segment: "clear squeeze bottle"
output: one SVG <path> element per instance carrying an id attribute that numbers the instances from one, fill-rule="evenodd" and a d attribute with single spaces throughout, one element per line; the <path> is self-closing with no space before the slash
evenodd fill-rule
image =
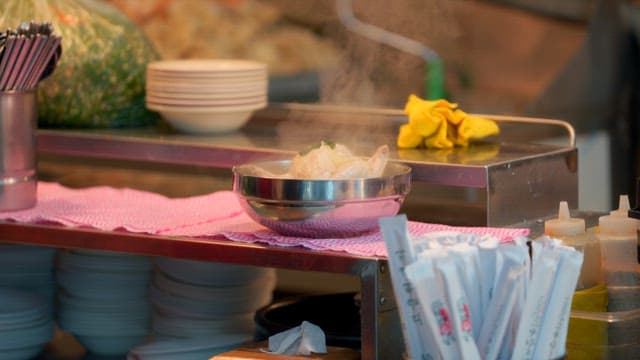
<path id="1" fill-rule="evenodd" d="M 562 201 L 559 205 L 558 218 L 545 221 L 545 234 L 563 241 L 565 245 L 573 247 L 584 254 L 583 263 L 577 285 L 577 289 L 572 299 L 571 310 L 598 313 L 606 312 L 608 299 L 607 289 L 605 285 L 601 264 L 601 255 L 598 239 L 593 232 L 587 232 L 584 218 L 571 218 L 567 201 Z M 567 330 L 567 341 L 573 343 L 584 343 L 593 344 L 597 350 L 607 344 L 607 323 L 595 323 L 589 320 L 571 318 Z M 591 352 L 587 355 L 583 355 L 580 350 L 572 349 L 569 356 L 576 359 L 591 358 L 601 358 L 605 355 L 599 350 Z"/>
<path id="2" fill-rule="evenodd" d="M 557 238 L 563 241 L 565 245 L 573 247 L 577 250 L 583 252 L 584 256 L 583 264 L 577 286 L 578 289 L 584 289 L 594 287 L 603 282 L 600 247 L 598 243 L 598 238 L 591 233 L 586 233 L 585 220 L 580 218 L 571 217 L 566 200 L 559 203 L 558 218 L 545 221 L 545 234 L 551 237 Z"/>
<path id="3" fill-rule="evenodd" d="M 602 254 L 602 264 L 609 295 L 609 311 L 620 311 L 638 307 L 638 294 L 629 293 L 628 288 L 634 288 L 640 284 L 637 256 L 637 232 L 639 220 L 627 216 L 630 208 L 628 195 L 620 195 L 619 208 L 610 212 L 610 214 L 599 218 L 599 237 Z"/>

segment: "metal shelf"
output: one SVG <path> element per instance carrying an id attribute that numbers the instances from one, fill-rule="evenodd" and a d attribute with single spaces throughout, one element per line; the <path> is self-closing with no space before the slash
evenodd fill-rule
<path id="1" fill-rule="evenodd" d="M 163 256 L 208 261 L 216 261 L 228 263 L 249 264 L 259 266 L 296 270 L 329 272 L 358 275 L 370 265 L 385 260 L 383 258 L 358 256 L 346 253 L 310 250 L 303 248 L 288 248 L 236 242 L 223 239 L 206 239 L 179 237 L 169 237 L 127 232 L 112 232 L 81 228 L 11 223 L 12 222 L 0 222 L 0 231 L 3 241 L 9 241 L 64 248 L 79 248 L 131 253 L 152 256 Z"/>
<path id="2" fill-rule="evenodd" d="M 363 359 L 381 359 L 398 358 L 403 350 L 402 337 L 386 338 L 381 335 L 390 332 L 399 334 L 399 321 L 385 258 L 358 256 L 340 252 L 320 251 L 297 248 L 288 248 L 240 243 L 221 239 L 217 240 L 176 237 L 166 237 L 124 232 L 110 232 L 78 228 L 69 228 L 58 226 L 21 224 L 0 221 L 0 233 L 4 242 L 66 248 L 78 248 L 130 253 L 151 256 L 163 256 L 188 259 L 298 270 L 348 274 L 359 277 L 361 296 L 361 354 Z"/>

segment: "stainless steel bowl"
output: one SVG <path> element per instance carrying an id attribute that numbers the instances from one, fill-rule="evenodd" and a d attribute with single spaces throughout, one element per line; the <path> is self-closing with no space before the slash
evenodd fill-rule
<path id="1" fill-rule="evenodd" d="M 383 176 L 374 178 L 336 180 L 332 179 L 320 180 L 273 178 L 259 175 L 255 168 L 261 168 L 276 174 L 285 173 L 290 166 L 291 160 L 267 161 L 233 167 L 233 190 L 238 194 L 242 207 L 251 218 L 263 225 L 283 235 L 318 238 L 355 236 L 378 229 L 378 218 L 397 214 L 403 201 L 410 190 L 411 168 L 402 164 L 389 162 L 386 167 Z"/>

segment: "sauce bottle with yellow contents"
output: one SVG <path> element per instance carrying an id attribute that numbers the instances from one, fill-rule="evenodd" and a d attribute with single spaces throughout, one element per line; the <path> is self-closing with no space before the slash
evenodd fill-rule
<path id="1" fill-rule="evenodd" d="M 601 264 L 601 252 L 597 237 L 592 233 L 586 231 L 585 220 L 581 218 L 575 218 L 570 216 L 568 205 L 567 201 L 562 201 L 559 205 L 558 218 L 545 221 L 545 235 L 562 240 L 564 244 L 573 247 L 577 250 L 583 252 L 584 256 L 583 264 L 577 286 L 577 290 L 587 289 L 602 284 L 604 279 Z"/>
<path id="2" fill-rule="evenodd" d="M 609 294 L 609 311 L 622 311 L 635 309 L 640 307 L 640 297 L 636 289 L 640 283 L 640 271 L 638 265 L 638 237 L 637 233 L 639 221 L 628 216 L 630 208 L 628 195 L 620 195 L 619 208 L 610 212 L 610 214 L 599 218 L 599 230 L 598 235 L 602 253 L 602 265 Z"/>

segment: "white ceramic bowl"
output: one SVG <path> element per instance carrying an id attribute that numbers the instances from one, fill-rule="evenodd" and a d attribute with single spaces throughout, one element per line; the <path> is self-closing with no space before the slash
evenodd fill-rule
<path id="1" fill-rule="evenodd" d="M 135 287 L 139 289 L 146 287 L 151 279 L 151 272 L 147 271 L 139 272 L 105 272 L 82 270 L 75 271 L 69 267 L 67 268 L 59 268 L 56 273 L 56 277 L 58 284 L 66 288 L 75 288 L 81 291 L 85 289 L 92 291 L 102 288 L 114 289 L 113 291 L 129 287 Z"/>
<path id="2" fill-rule="evenodd" d="M 128 351 L 144 341 L 146 335 L 144 336 L 77 336 L 78 341 L 92 353 L 97 354 L 111 356 L 124 355 L 128 353 Z"/>
<path id="3" fill-rule="evenodd" d="M 55 248 L 44 247 L 28 245 L 10 244 L 0 244 L 0 264 L 4 265 L 11 264 L 27 264 L 33 267 L 43 266 L 43 267 L 48 268 L 52 265 L 56 250 Z"/>
<path id="4" fill-rule="evenodd" d="M 254 111 L 266 106 L 268 87 L 268 70 L 266 64 L 249 60 L 237 59 L 183 59 L 158 61 L 148 64 L 146 75 L 146 105 L 148 109 L 159 112 L 166 121 L 179 131 L 191 134 L 210 134 L 232 132 L 246 124 Z"/>
<path id="5" fill-rule="evenodd" d="M 150 314 L 145 320 L 144 315 L 139 315 L 141 318 L 136 318 L 138 315 L 120 314 L 109 314 L 91 313 L 75 311 L 65 311 L 59 311 L 58 320 L 60 327 L 76 335 L 97 336 L 136 336 L 149 334 L 150 328 Z"/>
<path id="6" fill-rule="evenodd" d="M 152 94 L 146 94 L 146 101 L 148 105 L 166 106 L 185 107 L 189 109 L 195 109 L 200 107 L 209 108 L 224 107 L 222 108 L 241 106 L 252 106 L 256 104 L 264 103 L 268 100 L 265 94 L 241 96 L 233 98 L 217 98 L 213 97 L 207 98 L 182 98 L 171 96 L 167 97 L 159 96 Z"/>
<path id="7" fill-rule="evenodd" d="M 231 315 L 245 313 L 254 311 L 270 303 L 272 299 L 272 292 L 267 292 L 257 293 L 252 296 L 235 298 L 231 299 L 225 298 L 213 299 L 206 301 L 180 296 L 163 291 L 152 285 L 150 288 L 150 299 L 152 304 L 163 309 L 174 309 L 185 313 L 192 317 L 201 317 L 213 319 Z"/>
<path id="8" fill-rule="evenodd" d="M 257 278 L 240 285 L 232 286 L 217 286 L 195 285 L 186 283 L 173 279 L 162 272 L 162 271 L 155 272 L 153 283 L 158 289 L 180 296 L 207 301 L 222 298 L 230 299 L 256 296 L 265 292 L 271 292 L 275 289 L 276 279 L 275 271 L 266 272 Z"/>
<path id="9" fill-rule="evenodd" d="M 165 315 L 159 312 L 154 312 L 152 319 L 152 329 L 157 334 L 180 338 L 192 338 L 213 337 L 227 333 L 244 333 L 250 336 L 254 334 L 255 330 L 254 314 L 253 312 L 223 319 L 196 319 L 185 317 L 180 317 Z"/>
<path id="10" fill-rule="evenodd" d="M 5 331 L 0 331 L 0 355 L 3 349 L 10 349 L 28 347 L 46 344 L 53 337 L 54 331 L 54 323 L 52 319 L 42 319 L 44 320 L 21 328 L 15 328 Z"/>
<path id="11" fill-rule="evenodd" d="M 238 86 L 233 87 L 227 86 L 215 87 L 213 86 L 205 88 L 201 87 L 183 87 L 173 86 L 169 87 L 160 85 L 155 86 L 147 84 L 146 97 L 153 97 L 177 99 L 200 100 L 204 99 L 208 100 L 213 99 L 219 100 L 226 99 L 234 99 L 250 97 L 267 96 L 267 85 L 265 81 L 265 85 L 255 85 L 242 87 Z"/>
<path id="12" fill-rule="evenodd" d="M 0 358 L 7 360 L 14 360 L 31 359 L 41 352 L 48 341 L 53 337 L 54 325 L 50 303 L 43 297 L 29 292 L 11 288 L 0 287 Z"/>
<path id="13" fill-rule="evenodd" d="M 73 267 L 81 271 L 106 272 L 139 272 L 150 271 L 152 268 L 152 263 L 150 257 L 133 255 L 117 255 L 109 253 L 70 251 L 59 251 L 57 259 L 57 268 Z"/>
<path id="14" fill-rule="evenodd" d="M 29 346 L 20 348 L 8 349 L 2 349 L 2 360 L 17 360 L 32 359 L 42 352 L 46 344 L 38 344 L 40 345 Z"/>
<path id="15" fill-rule="evenodd" d="M 122 313 L 143 311 L 150 305 L 146 297 L 139 297 L 125 298 L 114 300 L 107 299 L 83 298 L 81 297 L 71 296 L 65 291 L 60 291 L 58 294 L 58 302 L 60 306 L 71 308 L 78 310 L 93 311 L 105 313 Z"/>
<path id="16" fill-rule="evenodd" d="M 43 297 L 30 292 L 12 288 L 0 287 L 0 330 L 5 329 L 10 329 L 14 326 L 20 326 L 38 321 L 50 315 L 50 304 Z"/>
<path id="17" fill-rule="evenodd" d="M 152 62 L 148 64 L 147 68 L 149 73 L 156 74 L 162 74 L 188 76 L 219 75 L 249 74 L 257 73 L 262 74 L 267 72 L 267 64 L 250 60 L 238 59 L 179 59 L 177 60 L 167 60 Z"/>
<path id="18" fill-rule="evenodd" d="M 210 338 L 186 339 L 177 339 L 154 342 L 138 346 L 131 350 L 128 355 L 127 359 L 132 360 L 197 360 L 208 359 L 217 354 L 236 348 L 242 344 L 252 340 L 250 335 L 242 334 L 224 334 Z"/>
<path id="19" fill-rule="evenodd" d="M 214 287 L 223 287 L 246 286 L 252 283 L 271 276 L 275 276 L 275 269 L 269 268 L 231 264 L 172 258 L 162 257 L 157 257 L 154 262 L 160 270 L 171 278 L 180 282 L 196 285 L 200 285 Z"/>
<path id="20" fill-rule="evenodd" d="M 147 102 L 147 107 L 151 110 L 158 111 L 165 120 L 178 130 L 190 134 L 212 134 L 230 132 L 237 130 L 246 124 L 255 110 L 265 107 L 267 103 L 261 102 L 247 105 L 235 106 L 202 107 L 188 106 L 171 106 L 155 104 Z"/>

